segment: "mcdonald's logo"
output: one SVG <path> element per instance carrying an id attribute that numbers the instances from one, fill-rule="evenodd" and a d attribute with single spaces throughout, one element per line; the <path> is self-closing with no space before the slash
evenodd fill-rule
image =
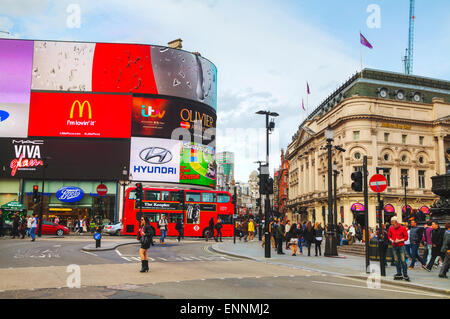
<path id="1" fill-rule="evenodd" d="M 79 116 L 81 119 L 83 116 L 83 112 L 85 104 L 87 105 L 88 111 L 88 119 L 91 119 L 92 117 L 91 105 L 90 105 L 89 101 L 85 100 L 82 104 L 79 100 L 77 100 L 73 102 L 70 113 L 70 117 L 72 120 L 73 116 L 74 109 L 78 104 Z"/>

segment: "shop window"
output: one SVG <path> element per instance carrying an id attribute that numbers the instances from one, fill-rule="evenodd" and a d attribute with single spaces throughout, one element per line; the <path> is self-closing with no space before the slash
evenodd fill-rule
<path id="1" fill-rule="evenodd" d="M 145 191 L 144 196 L 144 200 L 155 201 L 159 201 L 161 197 L 161 192 L 159 191 Z"/>

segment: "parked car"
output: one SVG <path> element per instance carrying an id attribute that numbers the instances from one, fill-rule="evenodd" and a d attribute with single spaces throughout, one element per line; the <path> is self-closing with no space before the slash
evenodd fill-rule
<path id="1" fill-rule="evenodd" d="M 112 225 L 105 225 L 103 229 L 103 232 L 112 235 L 120 235 L 122 228 L 122 223 L 120 222 L 117 223 Z"/>
<path id="2" fill-rule="evenodd" d="M 59 236 L 68 235 L 70 232 L 68 228 L 62 225 L 56 224 L 52 222 L 48 221 L 43 221 L 42 224 L 42 234 L 49 235 L 53 235 L 55 234 Z M 38 232 L 38 228 L 37 227 L 36 232 L 37 233 Z"/>

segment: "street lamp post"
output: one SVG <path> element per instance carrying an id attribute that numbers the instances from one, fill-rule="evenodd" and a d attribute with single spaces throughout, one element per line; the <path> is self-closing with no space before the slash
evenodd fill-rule
<path id="1" fill-rule="evenodd" d="M 259 189 L 259 224 L 258 233 L 259 241 L 262 241 L 262 216 L 262 201 L 261 186 Z M 262 161 L 257 161 L 254 163 L 258 163 L 259 164 L 259 168 L 258 169 L 260 175 L 261 173 L 261 167 Z M 261 182 L 261 177 L 259 177 L 260 179 L 260 184 Z M 267 220 L 266 221 L 267 223 Z"/>
<path id="2" fill-rule="evenodd" d="M 256 114 L 265 115 L 266 121 L 266 162 L 264 167 L 268 172 L 260 172 L 269 175 L 269 136 L 270 132 L 274 129 L 275 125 L 274 121 L 269 121 L 269 116 L 276 117 L 280 115 L 276 112 L 264 111 L 259 110 Z M 265 205 L 265 258 L 271 258 L 270 235 L 269 230 L 270 208 L 270 203 L 269 194 L 266 194 Z"/>
<path id="3" fill-rule="evenodd" d="M 401 176 L 401 180 L 403 181 L 404 186 L 404 190 L 405 210 L 405 214 L 406 220 L 407 220 L 410 214 L 407 203 L 407 191 L 408 181 L 408 177 L 406 174 Z M 404 220 L 403 222 L 405 222 Z"/>
<path id="4" fill-rule="evenodd" d="M 128 174 L 128 172 L 125 165 L 122 171 L 123 179 L 123 180 L 121 183 L 119 180 L 119 183 L 122 187 L 123 188 L 122 207 L 122 217 L 119 221 L 123 222 L 123 220 L 125 212 L 125 204 L 126 196 L 125 192 L 126 188 L 130 183 L 127 176 Z"/>
<path id="5" fill-rule="evenodd" d="M 327 142 L 328 168 L 328 223 L 326 241 L 325 251 L 324 256 L 330 257 L 338 255 L 337 248 L 337 244 L 336 231 L 335 226 L 333 220 L 333 209 L 332 176 L 332 144 L 334 133 L 330 125 L 325 130 L 325 138 Z"/>
<path id="6" fill-rule="evenodd" d="M 338 168 L 337 170 L 337 165 L 335 162 L 333 165 L 334 184 L 334 211 L 333 209 L 334 215 L 334 219 L 333 221 L 334 225 L 337 225 L 337 176 L 339 173 Z"/>

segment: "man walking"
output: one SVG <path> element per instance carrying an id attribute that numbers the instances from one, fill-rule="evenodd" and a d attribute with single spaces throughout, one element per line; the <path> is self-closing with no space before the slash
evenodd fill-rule
<path id="1" fill-rule="evenodd" d="M 31 224 L 30 235 L 32 239 L 31 241 L 35 241 L 36 234 L 37 222 L 37 218 L 36 214 L 31 215 L 33 216 L 32 222 Z"/>
<path id="2" fill-rule="evenodd" d="M 442 256 L 441 250 L 443 242 L 444 234 L 445 231 L 443 229 L 439 228 L 439 225 L 437 221 L 433 221 L 432 224 L 433 231 L 432 232 L 432 255 L 430 261 L 427 265 L 426 268 L 427 271 L 431 272 L 433 266 L 435 262 L 437 257 Z"/>
<path id="3" fill-rule="evenodd" d="M 167 238 L 167 229 L 168 223 L 167 218 L 165 214 L 162 214 L 162 218 L 158 223 L 161 234 L 160 241 L 163 245 L 165 244 L 164 240 L 166 236 Z"/>
<path id="4" fill-rule="evenodd" d="M 20 219 L 19 212 L 15 212 L 13 219 L 12 230 L 12 239 L 14 239 L 17 235 L 19 238 L 19 229 Z"/>
<path id="5" fill-rule="evenodd" d="M 450 223 L 447 222 L 445 226 L 446 230 L 444 235 L 443 244 L 441 249 L 441 253 L 445 254 L 445 258 L 440 272 L 439 275 L 440 278 L 447 278 L 446 274 L 450 266 Z"/>
<path id="6" fill-rule="evenodd" d="M 425 268 L 426 264 L 424 260 L 420 257 L 419 252 L 419 248 L 422 237 L 422 229 L 418 227 L 415 220 L 411 220 L 411 226 L 409 234 L 410 236 L 410 244 L 411 258 L 411 262 L 409 268 L 410 269 L 414 269 L 415 263 L 417 258 L 421 263 L 423 268 Z"/>
<path id="7" fill-rule="evenodd" d="M 214 219 L 212 216 L 209 222 L 209 225 L 208 230 L 206 236 L 206 240 L 207 242 L 209 238 L 212 237 L 214 238 Z"/>
<path id="8" fill-rule="evenodd" d="M 177 241 L 179 242 L 182 240 L 180 239 L 184 237 L 184 224 L 181 218 L 180 217 L 177 221 L 175 228 L 178 232 L 178 236 Z"/>
<path id="9" fill-rule="evenodd" d="M 217 236 L 216 234 L 215 241 L 218 242 L 218 241 L 222 242 L 222 234 L 221 230 L 223 226 L 222 224 L 222 220 L 220 219 L 218 219 L 218 221 L 216 225 L 215 226 L 216 232 L 217 230 Z"/>
<path id="10" fill-rule="evenodd" d="M 391 218 L 391 226 L 388 232 L 388 237 L 392 245 L 392 251 L 394 260 L 396 265 L 397 271 L 396 275 L 394 276 L 394 280 L 399 280 L 403 279 L 407 281 L 410 280 L 407 273 L 406 255 L 405 246 L 404 248 L 405 242 L 408 238 L 408 235 L 405 227 L 399 224 L 395 216 Z M 403 276 L 401 275 L 403 271 Z"/>
<path id="11" fill-rule="evenodd" d="M 277 225 L 275 229 L 275 238 L 277 250 L 277 254 L 285 254 L 282 249 L 283 244 L 284 228 L 285 227 L 282 227 L 281 223 L 277 221 Z"/>
<path id="12" fill-rule="evenodd" d="M 424 243 L 424 253 L 422 257 L 422 259 L 426 260 L 426 264 L 428 264 L 431 259 L 432 253 L 432 230 L 433 230 L 431 221 L 428 221 L 424 227 L 423 237 L 422 239 Z"/>

